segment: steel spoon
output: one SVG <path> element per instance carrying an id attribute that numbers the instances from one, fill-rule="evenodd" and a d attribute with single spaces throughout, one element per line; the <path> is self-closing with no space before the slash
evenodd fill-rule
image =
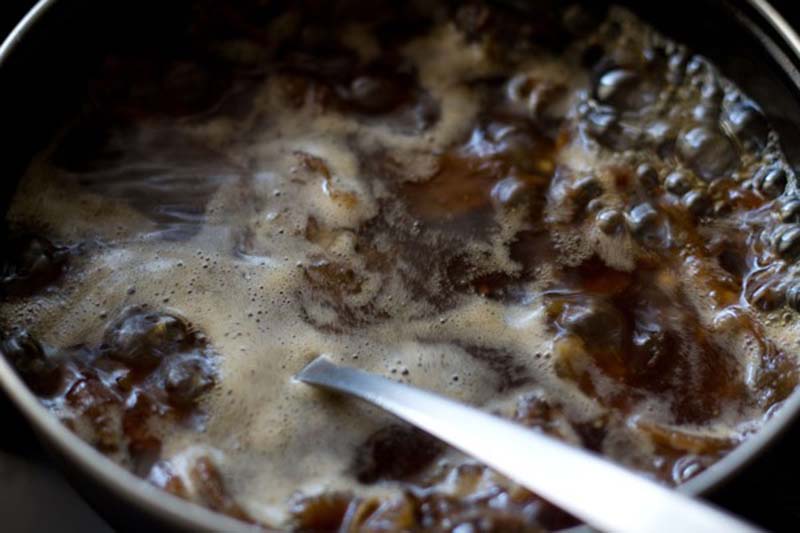
<path id="1" fill-rule="evenodd" d="M 338 366 L 322 355 L 298 373 L 295 378 L 302 382 L 356 397 L 371 403 L 416 426 L 487 465 L 600 530 L 627 533 L 755 532 L 761 530 L 711 505 L 660 485 L 614 464 L 594 454 L 568 445 L 555 439 L 447 398 L 346 366 Z"/>

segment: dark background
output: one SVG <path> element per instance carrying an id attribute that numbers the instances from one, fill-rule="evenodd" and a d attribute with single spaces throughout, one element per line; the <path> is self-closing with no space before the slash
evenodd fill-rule
<path id="1" fill-rule="evenodd" d="M 0 391 L 0 425 L 3 429 L 0 439 L 0 530 L 11 533 L 23 533 L 43 531 L 104 533 L 112 531 L 77 495 L 50 464 L 27 424 L 16 412 Z M 797 479 L 800 472 L 800 427 L 784 437 L 766 456 L 722 491 L 711 496 L 715 502 L 771 530 L 782 531 L 800 531 L 800 492 L 797 488 Z M 0 39 L 4 38 L 35 0 L 0 0 Z M 781 10 L 790 21 L 800 29 L 800 0 L 772 0 L 772 4 Z M 710 21 L 710 32 L 714 21 Z"/>

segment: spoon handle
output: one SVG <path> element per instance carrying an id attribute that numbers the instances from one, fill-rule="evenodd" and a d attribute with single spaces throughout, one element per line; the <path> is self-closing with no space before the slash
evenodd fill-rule
<path id="1" fill-rule="evenodd" d="M 318 357 L 295 377 L 300 381 L 357 397 L 379 407 L 421 429 L 480 461 L 593 526 L 602 530 L 624 533 L 751 532 L 760 530 L 710 505 L 655 483 L 584 450 L 573 447 L 540 433 L 446 398 L 359 370 L 334 364 L 324 357 Z"/>

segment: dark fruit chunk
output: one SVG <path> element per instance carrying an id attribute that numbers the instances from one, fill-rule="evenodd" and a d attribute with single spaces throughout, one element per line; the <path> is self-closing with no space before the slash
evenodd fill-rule
<path id="1" fill-rule="evenodd" d="M 401 480 L 418 472 L 426 466 L 442 451 L 443 447 L 437 440 L 423 432 L 412 427 L 396 425 L 391 425 L 380 430 L 373 434 L 358 448 L 354 462 L 353 469 L 358 480 L 363 483 L 372 483 L 379 480 Z"/>
<path id="2" fill-rule="evenodd" d="M 5 294 L 12 296 L 20 296 L 29 294 L 55 281 L 61 274 L 65 266 L 67 258 L 66 250 L 55 246 L 49 240 L 36 236 L 29 235 L 19 237 L 11 241 L 8 246 L 8 258 L 2 268 L 2 274 L 0 278 L 0 287 Z"/>
<path id="3" fill-rule="evenodd" d="M 30 333 L 25 330 L 18 330 L 4 337 L 0 343 L 4 354 L 12 363 L 22 363 L 26 361 L 43 360 L 45 359 L 44 349 L 41 345 Z"/>
<path id="4" fill-rule="evenodd" d="M 130 310 L 107 331 L 105 338 L 105 343 L 108 347 L 108 352 L 110 357 L 137 368 L 153 368 L 165 357 L 181 351 L 191 346 L 195 338 L 182 320 L 172 315 L 154 312 L 147 312 L 141 309 L 135 308 Z"/>
<path id="5" fill-rule="evenodd" d="M 140 308 L 126 310 L 105 334 L 105 342 L 99 346 L 81 345 L 63 348 L 44 347 L 25 330 L 15 330 L 0 338 L 0 350 L 18 370 L 21 376 L 37 395 L 61 406 L 65 423 L 80 436 L 105 453 L 119 454 L 135 474 L 146 477 L 161 458 L 161 439 L 154 431 L 154 423 L 178 424 L 199 429 L 204 414 L 197 409 L 197 399 L 214 385 L 216 370 L 211 350 L 200 333 L 191 330 L 181 319 L 165 313 L 147 312 Z M 209 506 L 240 518 L 245 518 L 236 505 L 225 496 L 213 468 L 200 464 L 194 474 L 199 477 L 194 483 Z"/>
<path id="6" fill-rule="evenodd" d="M 603 301 L 599 300 L 589 300 L 584 303 L 571 303 L 566 305 L 557 323 L 568 332 L 578 336 L 594 348 L 613 350 L 621 350 L 624 328 L 624 323 L 620 314 L 614 307 Z"/>
<path id="7" fill-rule="evenodd" d="M 91 428 L 91 433 L 87 435 L 95 446 L 102 451 L 107 453 L 118 451 L 123 441 L 122 428 L 117 417 L 119 399 L 115 393 L 108 388 L 93 375 L 86 375 L 72 384 L 65 396 L 66 402 L 74 412 L 79 415 L 83 422 Z"/>
<path id="8" fill-rule="evenodd" d="M 172 358 L 166 366 L 165 375 L 165 389 L 172 404 L 187 407 L 192 406 L 199 397 L 213 387 L 215 381 L 213 364 L 208 358 L 192 354 L 188 354 L 177 358 Z"/>
<path id="9" fill-rule="evenodd" d="M 198 496 L 203 504 L 211 509 L 244 521 L 250 521 L 249 517 L 229 495 L 222 476 L 217 468 L 209 458 L 203 457 L 197 460 L 190 473 Z"/>
<path id="10" fill-rule="evenodd" d="M 62 373 L 58 364 L 48 358 L 42 345 L 26 330 L 18 330 L 2 338 L 0 342 L 0 348 L 7 359 L 12 363 L 31 389 L 36 393 L 43 396 L 48 396 L 54 394 L 60 386 L 62 381 Z"/>

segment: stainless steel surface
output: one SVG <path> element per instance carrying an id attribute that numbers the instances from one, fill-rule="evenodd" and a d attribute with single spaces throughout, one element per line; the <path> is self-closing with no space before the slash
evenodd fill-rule
<path id="1" fill-rule="evenodd" d="M 794 53 L 800 55 L 800 37 L 794 29 L 780 13 L 766 0 L 749 0 L 750 4 L 754 6 L 764 17 L 774 29 L 781 34 Z"/>
<path id="2" fill-rule="evenodd" d="M 751 532 L 760 530 L 710 505 L 655 483 L 595 455 L 514 423 L 438 395 L 350 367 L 337 366 L 322 355 L 305 367 L 296 377 L 299 381 L 356 397 L 371 403 L 435 436 L 454 447 L 486 464 L 593 526 L 606 531 L 651 533 L 696 532 Z"/>
<path id="3" fill-rule="evenodd" d="M 2 529 L 8 533 L 23 532 L 57 531 L 61 533 L 114 533 L 95 513 L 94 515 L 88 507 L 56 472 L 42 464 L 35 464 L 0 451 L 0 479 L 4 480 L 0 487 L 0 501 L 3 506 L 0 510 L 0 516 L 4 517 Z"/>
<path id="4" fill-rule="evenodd" d="M 68 431 L 40 404 L 4 359 L 0 355 L 0 386 L 35 429 L 43 442 L 58 455 L 64 458 L 77 474 L 97 484 L 105 496 L 111 496 L 130 509 L 132 515 L 151 515 L 166 527 L 195 531 L 234 531 L 248 528 L 244 525 L 188 503 L 158 490 L 122 469 Z M 794 394 L 763 428 L 719 462 L 677 489 L 687 494 L 700 494 L 717 487 L 737 473 L 779 438 L 795 422 L 800 411 L 800 395 Z M 748 6 L 760 14 L 752 16 L 760 28 L 772 27 L 775 34 L 769 44 L 762 40 L 762 55 L 775 57 L 774 42 L 784 47 L 781 52 L 786 60 L 780 62 L 784 70 L 800 64 L 797 35 L 777 14 L 766 0 L 743 0 L 735 2 L 719 2 L 719 6 L 728 3 Z M 33 27 L 39 25 L 53 7 L 60 4 L 72 5 L 74 0 L 39 0 L 35 7 L 0 47 L 0 69 L 4 66 L 15 53 L 16 46 L 28 40 Z M 60 46 L 58 40 L 48 40 L 42 44 L 43 51 Z M 793 91 L 798 94 L 796 86 L 800 77 L 796 69 L 787 76 L 794 79 Z M 751 31 L 749 27 L 740 31 L 745 34 Z M 6 177 L 13 182 L 14 174 Z M 32 105 L 29 101 L 18 105 Z M 710 27 L 715 27 L 713 21 L 709 21 Z"/>

